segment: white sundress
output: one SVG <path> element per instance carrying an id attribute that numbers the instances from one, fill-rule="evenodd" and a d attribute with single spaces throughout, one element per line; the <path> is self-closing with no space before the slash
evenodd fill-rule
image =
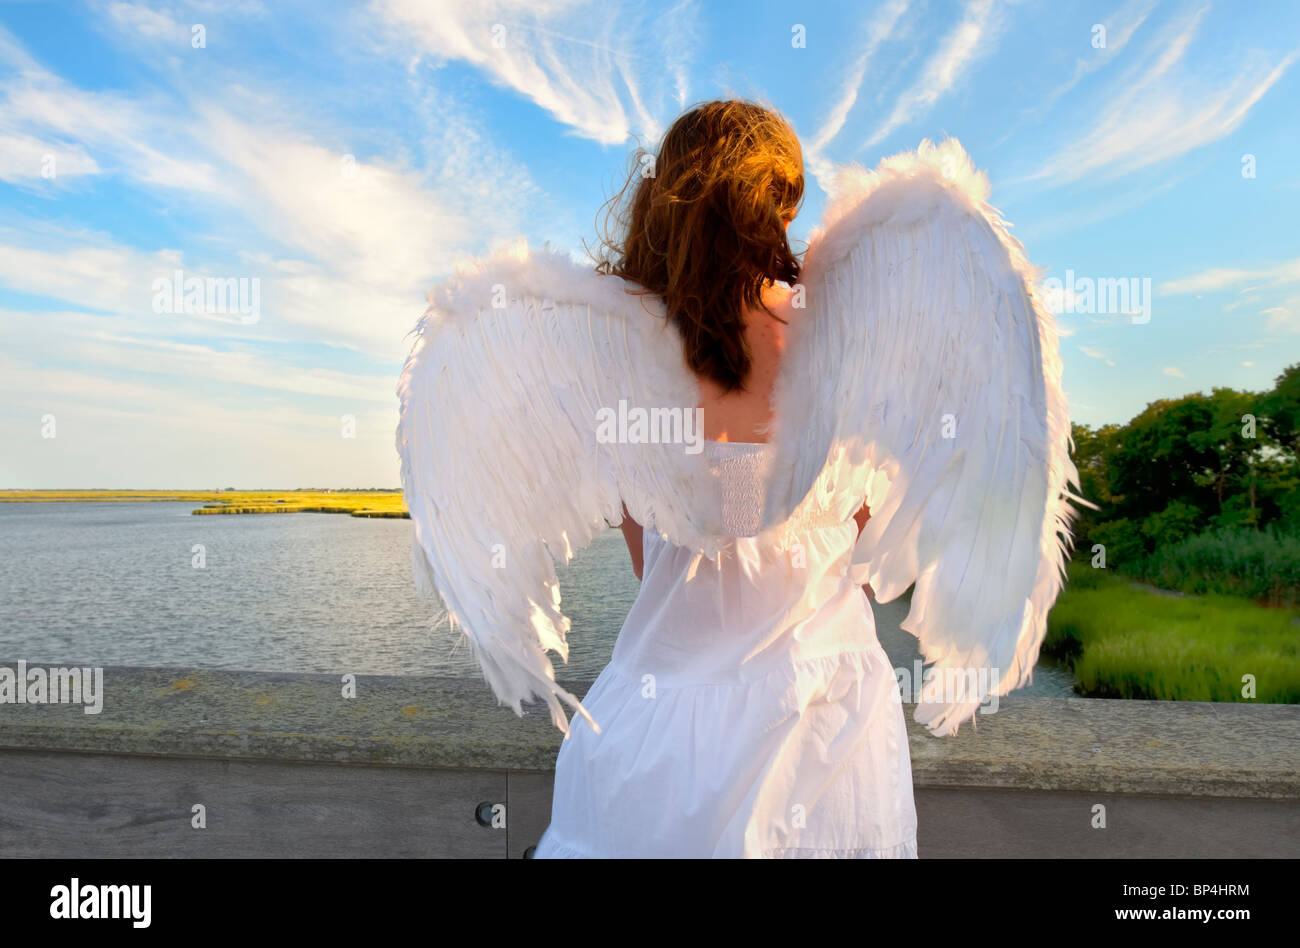
<path id="1" fill-rule="evenodd" d="M 858 532 L 855 520 L 800 525 L 799 542 L 784 550 L 760 548 L 756 538 L 773 447 L 765 444 L 705 442 L 728 533 L 739 538 L 719 561 L 701 559 L 646 529 L 642 586 L 618 637 L 610 662 L 582 702 L 602 729 L 598 735 L 577 715 L 557 757 L 551 823 L 534 850 L 534 858 L 916 857 L 916 825 L 908 742 L 900 694 L 890 661 L 877 640 L 870 602 L 852 576 L 852 555 Z"/>

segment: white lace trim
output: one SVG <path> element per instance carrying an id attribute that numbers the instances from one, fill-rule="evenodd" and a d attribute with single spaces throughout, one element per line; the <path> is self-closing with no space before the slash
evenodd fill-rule
<path id="1" fill-rule="evenodd" d="M 710 472 L 718 486 L 722 523 L 725 534 L 734 537 L 744 537 L 756 535 L 760 531 L 768 479 L 773 458 L 773 445 L 736 442 L 720 442 L 708 441 L 706 455 Z"/>
<path id="2" fill-rule="evenodd" d="M 775 455 L 775 445 L 771 443 L 705 441 L 708 466 L 718 488 L 722 524 L 725 535 L 737 538 L 754 537 L 760 532 L 771 468 Z M 777 532 L 780 536 L 788 538 L 809 530 L 842 525 L 832 510 L 817 509 L 806 503 Z"/>

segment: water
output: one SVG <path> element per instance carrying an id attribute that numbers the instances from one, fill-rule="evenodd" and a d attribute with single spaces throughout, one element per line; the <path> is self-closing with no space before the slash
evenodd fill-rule
<path id="1" fill-rule="evenodd" d="M 416 596 L 411 578 L 411 522 L 320 514 L 193 516 L 194 503 L 172 502 L 0 503 L 0 660 L 50 664 L 177 666 L 331 673 L 481 676 L 459 634 L 449 634 L 438 605 Z M 558 571 L 566 612 L 572 620 L 570 665 L 556 667 L 559 678 L 593 680 L 609 659 L 617 633 L 639 587 L 620 531 L 611 529 Z M 896 667 L 910 668 L 918 654 L 913 636 L 897 628 L 908 607 L 900 601 L 875 605 L 879 638 Z M 1025 693 L 1058 696 L 1071 694 L 1072 676 L 1054 666 L 1041 664 Z M 195 568 L 195 545 L 202 545 L 203 568 Z"/>

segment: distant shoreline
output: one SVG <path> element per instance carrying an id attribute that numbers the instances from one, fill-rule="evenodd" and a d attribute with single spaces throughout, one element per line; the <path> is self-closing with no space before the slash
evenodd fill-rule
<path id="1" fill-rule="evenodd" d="M 269 514 L 290 513 L 336 513 L 359 517 L 409 519 L 401 490 L 318 490 L 250 491 L 227 490 L 193 491 L 88 489 L 84 490 L 0 490 L 0 503 L 65 502 L 123 502 L 156 501 L 187 502 L 201 505 L 191 512 L 196 515 Z"/>

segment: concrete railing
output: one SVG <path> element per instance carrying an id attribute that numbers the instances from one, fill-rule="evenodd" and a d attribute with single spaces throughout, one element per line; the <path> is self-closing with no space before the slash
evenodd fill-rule
<path id="1" fill-rule="evenodd" d="M 63 857 L 152 856 L 364 856 L 519 857 L 537 841 L 549 820 L 553 763 L 561 738 L 540 710 L 521 719 L 495 702 L 481 680 L 360 676 L 348 698 L 342 676 L 123 667 L 107 667 L 102 713 L 86 715 L 77 704 L 0 704 L 0 855 Z M 921 856 L 1204 857 L 1208 856 L 1293 857 L 1300 855 L 1300 707 L 1290 706 L 1013 697 L 954 738 L 934 739 L 908 715 Z M 496 807 L 498 828 L 479 824 L 484 802 Z M 567 685 L 581 696 L 587 685 Z"/>

